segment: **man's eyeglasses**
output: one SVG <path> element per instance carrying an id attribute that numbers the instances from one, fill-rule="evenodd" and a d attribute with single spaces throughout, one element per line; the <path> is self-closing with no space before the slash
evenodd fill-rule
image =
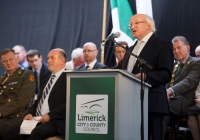
<path id="1" fill-rule="evenodd" d="M 131 29 L 134 24 L 136 26 L 141 23 L 145 23 L 147 21 L 138 21 L 133 23 L 132 23 L 128 25 L 128 28 Z"/>
<path id="2" fill-rule="evenodd" d="M 90 53 L 94 51 L 97 51 L 95 50 L 84 50 L 83 53 L 87 53 L 86 52 Z"/>

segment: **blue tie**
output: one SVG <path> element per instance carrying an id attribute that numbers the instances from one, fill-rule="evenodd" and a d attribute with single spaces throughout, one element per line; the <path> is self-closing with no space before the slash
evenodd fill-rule
<path id="1" fill-rule="evenodd" d="M 45 99 L 47 94 L 48 94 L 50 89 L 51 89 L 51 86 L 55 77 L 57 76 L 53 75 L 52 75 L 50 79 L 47 84 L 47 85 L 43 91 L 43 94 L 38 104 L 36 112 L 36 116 L 41 116 L 41 111 L 42 105 Z"/>

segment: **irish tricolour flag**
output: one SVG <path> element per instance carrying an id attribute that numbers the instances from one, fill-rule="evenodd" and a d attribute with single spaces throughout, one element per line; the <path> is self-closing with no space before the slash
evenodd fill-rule
<path id="1" fill-rule="evenodd" d="M 128 25 L 130 21 L 130 19 L 133 15 L 131 8 L 129 4 L 128 0 L 110 0 L 111 9 L 113 26 L 112 33 L 119 32 L 121 34 L 119 38 L 116 38 L 116 41 L 126 41 L 128 44 L 130 46 L 134 44 L 134 39 L 131 33 L 131 30 L 129 30 Z"/>

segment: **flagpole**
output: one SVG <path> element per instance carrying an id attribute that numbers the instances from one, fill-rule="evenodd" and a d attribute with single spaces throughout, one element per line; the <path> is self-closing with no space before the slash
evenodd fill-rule
<path id="1" fill-rule="evenodd" d="M 104 0 L 103 12 L 103 16 L 102 31 L 102 40 L 105 39 L 106 35 L 106 24 L 107 10 L 107 1 L 109 0 Z M 104 64 L 104 47 L 101 43 L 101 63 Z"/>

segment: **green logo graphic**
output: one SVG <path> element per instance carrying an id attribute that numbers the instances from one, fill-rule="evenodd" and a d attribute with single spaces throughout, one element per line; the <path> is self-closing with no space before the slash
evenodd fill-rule
<path id="1" fill-rule="evenodd" d="M 103 100 L 105 99 L 103 98 L 101 99 L 99 99 L 91 101 L 81 104 L 82 105 L 81 108 L 87 108 L 91 109 L 92 108 L 96 106 L 101 107 L 102 109 L 101 105 L 97 104 L 96 103 L 96 102 Z M 98 110 L 88 110 L 84 112 L 92 115 L 93 115 L 101 112 L 97 111 Z M 95 103 L 91 105 L 88 107 L 88 103 L 89 105 L 91 103 Z"/>

